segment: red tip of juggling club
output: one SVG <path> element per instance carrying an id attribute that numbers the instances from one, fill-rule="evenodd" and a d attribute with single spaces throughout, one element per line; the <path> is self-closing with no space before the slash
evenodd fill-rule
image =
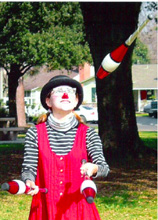
<path id="1" fill-rule="evenodd" d="M 90 204 L 94 202 L 94 199 L 96 195 L 96 193 L 94 189 L 90 187 L 85 188 L 82 192 L 82 193 L 84 196 L 87 202 Z"/>
<path id="2" fill-rule="evenodd" d="M 19 187 L 17 183 L 18 182 L 10 181 L 12 182 L 4 183 L 1 185 L 1 188 L 3 191 L 7 191 L 11 193 L 12 194 L 17 194 L 18 190 L 19 192 Z"/>
<path id="3" fill-rule="evenodd" d="M 111 55 L 112 60 L 118 63 L 122 62 L 122 61 L 124 57 L 127 52 L 128 48 L 129 47 L 124 44 L 122 44 L 122 45 L 118 47 L 118 48 L 111 52 L 110 57 Z"/>
<path id="4" fill-rule="evenodd" d="M 105 70 L 104 70 L 102 66 L 100 66 L 98 72 L 97 73 L 97 77 L 100 79 L 102 79 L 109 75 L 110 73 Z"/>

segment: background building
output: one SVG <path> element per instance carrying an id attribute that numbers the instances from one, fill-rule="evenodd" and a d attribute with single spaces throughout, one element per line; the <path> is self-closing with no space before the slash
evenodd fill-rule
<path id="1" fill-rule="evenodd" d="M 80 66 L 79 68 L 75 68 L 69 73 L 65 70 L 46 71 L 48 70 L 44 67 L 41 67 L 38 74 L 32 75 L 33 76 L 27 75 L 24 78 L 25 100 L 26 107 L 25 108 L 26 113 L 30 116 L 37 116 L 46 110 L 41 106 L 40 99 L 40 92 L 42 87 L 54 76 L 61 74 L 68 74 L 72 78 L 76 79 L 78 81 L 82 84 L 84 92 L 84 97 L 83 104 L 96 107 L 97 105 L 96 87 L 95 80 L 95 76 L 94 67 L 86 63 L 84 66 Z M 139 112 L 143 111 L 144 106 L 149 103 L 153 99 L 158 99 L 158 95 L 157 80 L 158 79 L 157 72 L 157 64 L 144 64 L 138 65 L 132 65 L 132 70 L 133 92 L 134 98 L 135 110 Z M 7 76 L 4 70 L 0 68 L 0 99 L 3 99 L 4 104 L 8 100 L 7 89 Z"/>

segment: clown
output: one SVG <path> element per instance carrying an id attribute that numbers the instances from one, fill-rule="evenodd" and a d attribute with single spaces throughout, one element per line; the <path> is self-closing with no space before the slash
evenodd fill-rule
<path id="1" fill-rule="evenodd" d="M 41 102 L 44 108 L 48 110 L 49 112 L 45 118 L 41 118 L 38 125 L 29 129 L 26 136 L 25 145 L 24 160 L 22 166 L 22 179 L 27 185 L 33 189 L 28 194 L 33 196 L 29 219 L 30 220 L 100 220 L 99 214 L 94 203 L 88 204 L 80 191 L 80 187 L 83 181 L 83 176 L 86 172 L 90 177 L 96 178 L 101 176 L 106 177 L 109 171 L 109 167 L 105 160 L 103 154 L 101 141 L 97 133 L 91 128 L 82 123 L 81 119 L 74 114 L 74 110 L 80 106 L 83 100 L 83 92 L 81 84 L 67 76 L 63 75 L 54 76 L 42 89 L 41 94 Z M 44 194 L 38 193 L 39 188 L 48 188 L 48 193 Z M 81 162 L 84 158 L 88 163 L 82 164 Z"/>

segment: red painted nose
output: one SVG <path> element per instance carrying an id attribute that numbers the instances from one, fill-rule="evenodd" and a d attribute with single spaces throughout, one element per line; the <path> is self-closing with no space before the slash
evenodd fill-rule
<path id="1" fill-rule="evenodd" d="M 64 93 L 62 97 L 62 99 L 68 99 L 69 98 L 67 93 Z"/>

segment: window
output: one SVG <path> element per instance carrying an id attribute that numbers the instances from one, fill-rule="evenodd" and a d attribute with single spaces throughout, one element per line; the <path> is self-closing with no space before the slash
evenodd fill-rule
<path id="1" fill-rule="evenodd" d="M 30 97 L 31 95 L 31 91 L 25 91 L 25 97 Z"/>
<path id="2" fill-rule="evenodd" d="M 153 95 L 154 97 L 154 90 L 142 90 L 141 93 L 141 100 L 147 99 L 145 100 L 151 100 L 152 98 Z"/>
<path id="3" fill-rule="evenodd" d="M 151 100 L 154 95 L 154 90 L 147 90 L 147 100 Z"/>
<path id="4" fill-rule="evenodd" d="M 92 102 L 96 102 L 96 88 L 92 88 Z"/>

